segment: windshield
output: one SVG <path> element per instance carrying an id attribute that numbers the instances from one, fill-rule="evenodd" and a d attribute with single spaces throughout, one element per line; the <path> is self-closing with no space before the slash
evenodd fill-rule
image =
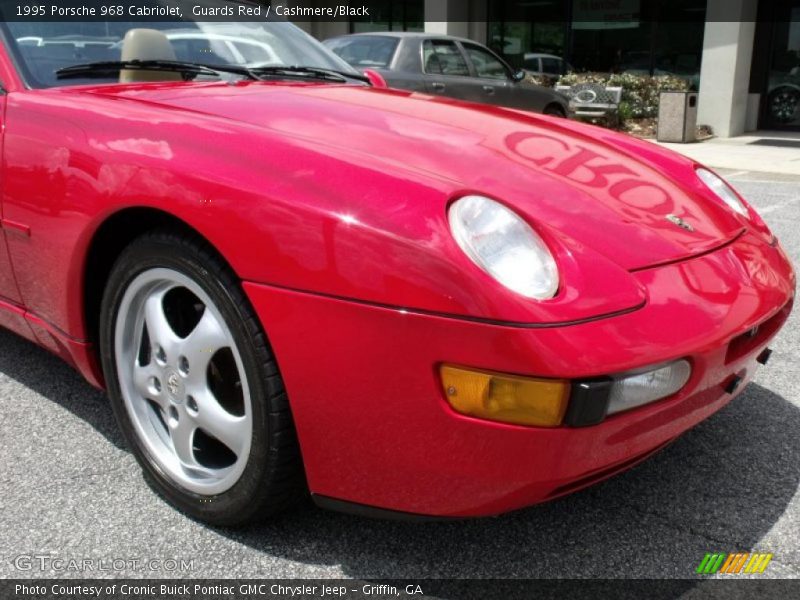
<path id="1" fill-rule="evenodd" d="M 380 36 L 349 36 L 325 40 L 323 44 L 348 63 L 357 67 L 367 67 L 386 68 L 391 64 L 400 39 Z"/>
<path id="2" fill-rule="evenodd" d="M 92 62 L 121 60 L 126 34 L 133 29 L 158 30 L 167 40 L 165 55 L 157 58 L 220 66 L 269 67 L 292 66 L 323 68 L 353 73 L 352 68 L 309 35 L 291 23 L 283 21 L 261 22 L 213 22 L 173 21 L 166 22 L 6 22 L 7 36 L 29 84 L 34 87 L 49 87 L 103 82 L 114 83 L 120 79 L 111 75 L 104 77 L 58 79 L 56 73 L 59 69 Z M 130 59 L 131 48 L 126 53 Z"/>

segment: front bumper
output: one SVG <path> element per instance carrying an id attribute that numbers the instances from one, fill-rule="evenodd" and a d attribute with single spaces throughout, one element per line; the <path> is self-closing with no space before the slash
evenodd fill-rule
<path id="1" fill-rule="evenodd" d="M 784 252 L 749 233 L 727 247 L 699 258 L 635 273 L 648 292 L 648 303 L 641 310 L 611 318 L 564 327 L 504 326 L 429 315 L 248 283 L 244 286 L 265 327 L 284 378 L 291 403 L 311 491 L 317 495 L 398 512 L 447 517 L 481 516 L 501 513 L 569 493 L 636 464 L 724 406 L 744 385 L 731 394 L 726 388 L 737 375 L 746 383 L 755 372 L 756 359 L 786 320 L 794 296 L 795 276 Z M 681 358 L 691 360 L 694 373 L 685 388 L 673 397 L 607 419 L 593 427 L 537 429 L 478 420 L 455 413 L 444 398 L 437 367 L 443 362 L 507 373 L 569 379 L 583 379 L 623 372 Z"/>

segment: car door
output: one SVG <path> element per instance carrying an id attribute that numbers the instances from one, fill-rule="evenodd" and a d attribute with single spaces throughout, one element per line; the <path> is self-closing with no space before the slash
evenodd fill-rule
<path id="1" fill-rule="evenodd" d="M 28 236 L 28 229 L 8 219 L 3 211 L 2 201 L 0 199 L 0 225 L 2 225 L 2 233 L 0 241 L 0 302 L 11 303 L 15 305 L 22 305 L 22 299 L 15 280 L 9 254 L 7 236 Z M 5 120 L 7 94 L 0 88 L 0 119 Z M 5 128 L 5 123 L 0 122 L 0 136 L 4 136 Z M 4 181 L 4 173 L 0 172 L 0 190 Z M 2 147 L 2 137 L 0 137 L 0 147 Z"/>
<path id="2" fill-rule="evenodd" d="M 478 44 L 466 42 L 460 42 L 465 55 L 468 59 L 471 75 L 475 80 L 475 86 L 480 89 L 480 102 L 504 106 L 509 106 L 512 101 L 513 80 L 511 68 L 498 57 L 488 49 Z"/>
<path id="3" fill-rule="evenodd" d="M 34 340 L 35 336 L 25 317 L 25 309 L 22 296 L 14 273 L 8 244 L 27 239 L 30 234 L 29 228 L 16 220 L 9 217 L 8 208 L 5 204 L 3 195 L 0 195 L 0 327 L 10 330 L 26 338 Z M 7 97 L 6 92 L 0 83 L 0 148 L 4 148 L 5 143 Z M 0 172 L 0 190 L 5 190 L 6 176 L 4 160 Z"/>
<path id="4" fill-rule="evenodd" d="M 361 71 L 367 69 L 377 72 L 383 77 L 389 87 L 418 92 L 427 92 L 420 65 L 420 43 L 414 38 L 403 39 L 395 36 L 375 34 L 366 35 L 358 34 L 338 37 L 326 40 L 322 43 L 339 57 L 356 69 Z"/>
<path id="5" fill-rule="evenodd" d="M 501 106 L 542 113 L 547 106 L 561 102 L 556 94 L 551 89 L 525 81 L 515 80 L 513 71 L 509 65 L 488 49 L 478 44 L 467 42 L 461 42 L 465 53 L 483 93 L 483 97 L 480 101 Z"/>
<path id="6" fill-rule="evenodd" d="M 422 51 L 422 67 L 426 90 L 431 94 L 445 96 L 475 102 L 483 102 L 480 84 L 471 75 L 469 67 L 465 57 L 457 43 L 453 40 L 432 38 L 424 40 Z"/>

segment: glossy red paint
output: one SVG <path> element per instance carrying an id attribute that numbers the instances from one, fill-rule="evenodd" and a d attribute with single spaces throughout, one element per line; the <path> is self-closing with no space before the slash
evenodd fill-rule
<path id="1" fill-rule="evenodd" d="M 244 287 L 268 328 L 291 397 L 311 490 L 321 495 L 408 513 L 454 517 L 492 515 L 547 500 L 612 474 L 619 466 L 659 448 L 726 405 L 732 398 L 723 388 L 735 373 L 748 379 L 756 372 L 756 358 L 776 331 L 770 332 L 735 361 L 726 363 L 726 351 L 731 340 L 778 313 L 793 298 L 794 284 L 785 255 L 750 233 L 732 245 L 702 257 L 636 273 L 636 278 L 649 292 L 647 307 L 626 315 L 568 327 L 532 328 L 499 326 L 387 309 L 253 284 Z M 516 374 L 575 379 L 619 373 L 680 358 L 689 358 L 694 372 L 686 388 L 672 398 L 608 418 L 603 424 L 586 428 L 535 429 L 481 421 L 454 413 L 446 402 L 436 370 L 444 362 Z"/>
<path id="2" fill-rule="evenodd" d="M 492 514 L 551 497 L 571 482 L 609 472 L 675 437 L 729 401 L 719 384 L 733 372 L 751 373 L 756 349 L 729 365 L 723 361 L 730 340 L 776 313 L 793 298 L 795 279 L 790 264 L 759 217 L 742 218 L 725 208 L 696 178 L 692 161 L 631 138 L 558 119 L 397 91 L 352 85 L 263 82 L 112 85 L 25 90 L 4 50 L 0 55 L 3 84 L 3 224 L 4 243 L 0 248 L 0 323 L 45 346 L 77 366 L 95 385 L 101 385 L 83 294 L 89 247 L 102 224 L 125 209 L 144 208 L 165 212 L 186 223 L 212 244 L 241 278 L 271 340 L 288 387 L 312 492 L 401 511 L 454 516 Z M 512 373 L 571 378 L 618 372 L 688 356 L 696 367 L 691 383 L 678 397 L 612 418 L 594 428 L 545 431 L 481 422 L 451 413 L 441 395 L 435 369 L 442 361 Z M 563 281 L 555 299 L 534 303 L 500 286 L 462 254 L 449 232 L 446 215 L 448 203 L 469 192 L 487 195 L 514 208 L 540 233 L 556 257 Z M 679 216 L 695 228 L 689 233 L 668 222 L 667 215 Z"/>
<path id="3" fill-rule="evenodd" d="M 364 73 L 368 78 L 373 87 L 383 89 L 388 87 L 387 83 L 385 79 L 378 71 L 371 69 L 366 69 Z"/>

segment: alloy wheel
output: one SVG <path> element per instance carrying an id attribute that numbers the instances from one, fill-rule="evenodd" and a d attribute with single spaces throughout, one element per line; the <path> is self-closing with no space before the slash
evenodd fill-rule
<path id="1" fill-rule="evenodd" d="M 154 268 L 139 274 L 127 287 L 118 311 L 115 326 L 114 350 L 121 394 L 135 431 L 158 467 L 170 478 L 187 490 L 202 495 L 221 494 L 235 485 L 246 467 L 252 441 L 253 423 L 251 399 L 241 357 L 230 329 L 210 298 L 196 282 L 174 269 Z"/>
<path id="2" fill-rule="evenodd" d="M 790 122 L 795 119 L 795 114 L 800 103 L 800 93 L 790 89 L 782 89 L 772 95 L 770 106 L 773 117 L 780 122 Z"/>

